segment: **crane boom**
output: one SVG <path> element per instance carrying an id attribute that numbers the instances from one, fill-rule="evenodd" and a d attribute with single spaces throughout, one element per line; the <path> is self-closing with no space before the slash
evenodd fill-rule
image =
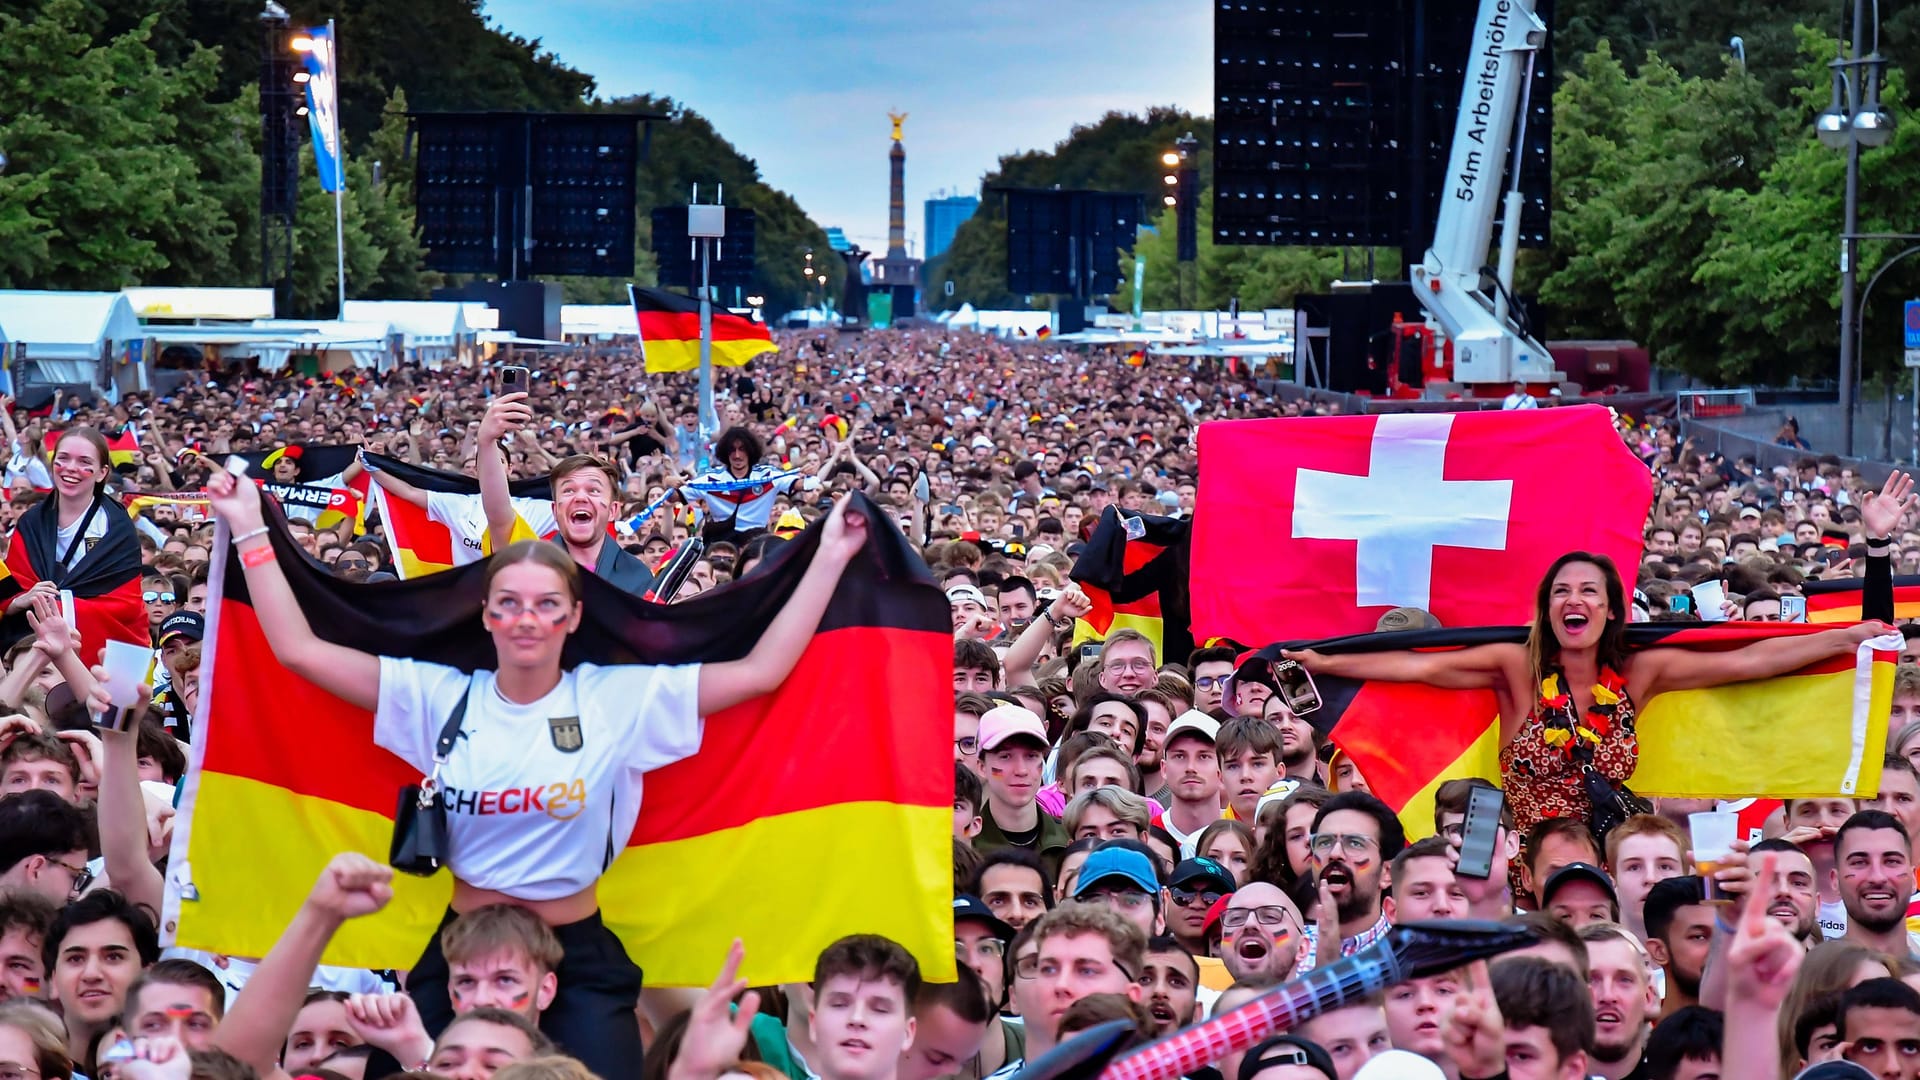
<path id="1" fill-rule="evenodd" d="M 1534 0 L 1481 0 L 1467 66 L 1433 242 L 1422 264 L 1411 269 L 1415 295 L 1452 342 L 1454 379 L 1462 384 L 1555 381 L 1559 378 L 1548 350 L 1517 326 L 1502 295 L 1489 296 L 1482 287 L 1495 217 L 1501 206 L 1500 189 L 1519 103 L 1530 75 L 1532 54 L 1544 45 L 1547 30 L 1534 12 Z M 1519 226 L 1518 162 L 1513 165 L 1514 189 L 1505 197 L 1504 246 L 1513 246 Z M 1510 277 L 1511 256 L 1502 259 L 1504 273 Z M 1511 280 L 1504 280 L 1500 289 L 1511 291 Z"/>

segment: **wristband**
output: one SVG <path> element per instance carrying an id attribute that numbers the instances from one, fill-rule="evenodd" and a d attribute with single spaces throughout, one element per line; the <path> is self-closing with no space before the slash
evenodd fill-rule
<path id="1" fill-rule="evenodd" d="M 262 525 L 252 530 L 238 535 L 233 538 L 233 542 L 235 546 L 254 538 L 267 535 L 270 531 L 268 527 Z"/>
<path id="2" fill-rule="evenodd" d="M 244 568 L 254 568 L 272 561 L 277 557 L 273 547 L 269 545 L 241 552 L 241 561 Z"/>
<path id="3" fill-rule="evenodd" d="M 1737 934 L 1737 927 L 1727 924 L 1722 913 L 1716 910 L 1715 917 L 1715 928 L 1731 936 Z"/>

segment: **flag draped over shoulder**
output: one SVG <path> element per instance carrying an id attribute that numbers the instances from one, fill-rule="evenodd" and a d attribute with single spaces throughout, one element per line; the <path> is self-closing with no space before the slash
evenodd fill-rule
<path id="1" fill-rule="evenodd" d="M 372 498 L 379 511 L 398 577 L 411 579 L 455 567 L 454 544 L 471 541 L 481 551 L 485 537 L 455 537 L 447 526 L 430 518 L 426 510 L 388 492 L 376 482 L 371 485 Z M 479 497 L 479 483 L 474 477 L 422 467 L 394 457 L 368 452 L 365 459 L 378 471 L 388 473 L 420 490 Z M 550 499 L 551 489 L 546 477 L 510 481 L 510 496 L 525 498 Z M 516 539 L 534 537 L 521 521 L 516 527 Z"/>
<path id="2" fill-rule="evenodd" d="M 86 550 L 77 563 L 65 566 L 60 560 L 67 552 L 59 540 L 58 497 L 46 498 L 22 514 L 5 555 L 7 574 L 0 581 L 0 598 L 7 598 L 44 580 L 74 594 L 78 634 L 90 649 L 99 649 L 109 639 L 147 646 L 152 643 L 150 626 L 141 593 L 142 558 L 137 535 L 127 510 L 109 498 L 99 498 L 93 509 L 105 523 L 104 535 L 94 540 L 82 540 Z M 15 641 L 31 632 L 23 613 L 0 621 L 0 640 Z"/>
<path id="3" fill-rule="evenodd" d="M 653 986 L 704 986 L 735 935 L 747 943 L 746 977 L 757 985 L 810 979 L 818 950 L 847 933 L 884 933 L 913 951 L 930 981 L 951 981 L 951 636 L 948 607 L 926 568 L 876 505 L 854 497 L 871 524 L 869 544 L 851 564 L 793 673 L 776 692 L 706 718 L 700 752 L 648 775 L 638 825 L 598 888 L 602 913 Z M 419 775 L 372 742 L 372 717 L 281 668 L 268 647 L 222 523 L 209 600 L 209 642 L 192 775 L 174 843 L 168 905 L 180 945 L 234 955 L 261 956 L 271 947 L 328 859 L 344 849 L 385 856 L 398 792 Z M 745 656 L 794 590 L 818 547 L 819 525 L 778 550 L 750 577 L 673 606 L 648 603 L 583 574 L 585 619 L 567 647 L 567 664 L 715 662 Z M 483 563 L 412 581 L 357 585 L 333 579 L 298 550 L 279 515 L 270 513 L 273 547 L 316 634 L 340 644 L 472 669 L 494 663 L 493 642 L 482 629 Z M 349 922 L 327 952 L 326 963 L 371 968 L 409 967 L 434 932 L 452 891 L 449 874 L 427 879 L 397 876 L 395 901 L 379 915 Z"/>
<path id="4" fill-rule="evenodd" d="M 629 294 L 636 313 L 646 372 L 651 373 L 697 370 L 699 363 L 700 333 L 699 301 L 664 290 L 629 285 Z M 741 366 L 760 353 L 777 351 L 767 326 L 717 307 L 711 314 L 712 363 L 717 366 Z"/>
<path id="5" fill-rule="evenodd" d="M 1148 515 L 1123 515 L 1112 506 L 1106 508 L 1070 573 L 1094 605 L 1086 617 L 1076 621 L 1073 644 L 1102 640 L 1116 628 L 1136 629 L 1152 640 L 1159 663 L 1185 663 L 1193 649 L 1188 596 L 1190 519 Z"/>
<path id="6" fill-rule="evenodd" d="M 1845 577 L 1832 580 L 1809 580 L 1802 585 L 1801 590 L 1807 602 L 1807 622 L 1819 624 L 1847 624 L 1861 621 L 1865 581 L 1859 578 Z M 1920 619 L 1920 575 L 1902 575 L 1891 577 L 1894 603 L 1893 621 L 1905 622 Z"/>
<path id="7" fill-rule="evenodd" d="M 1638 768 L 1628 784 L 1640 795 L 1687 798 L 1871 797 L 1878 789 L 1899 646 L 1883 638 L 1848 656 L 1774 678 L 1705 689 L 1668 692 L 1637 703 Z M 1445 690 L 1426 685 L 1315 676 L 1324 705 L 1306 718 L 1353 760 L 1374 794 L 1398 812 L 1413 836 L 1431 833 L 1434 794 L 1444 780 L 1474 776 L 1499 781 L 1499 715 L 1494 692 Z M 1524 626 L 1364 634 L 1303 645 L 1271 645 L 1243 661 L 1240 669 L 1279 660 L 1282 648 L 1310 648 L 1333 655 L 1412 649 L 1439 651 L 1527 639 Z M 1819 632 L 1820 628 L 1780 623 L 1635 624 L 1628 628 L 1629 648 L 1671 647 L 1718 651 L 1773 637 Z"/>

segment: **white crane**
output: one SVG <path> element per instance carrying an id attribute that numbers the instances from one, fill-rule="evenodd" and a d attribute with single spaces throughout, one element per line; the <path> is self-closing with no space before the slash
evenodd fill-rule
<path id="1" fill-rule="evenodd" d="M 1481 0 L 1431 249 L 1410 276 L 1418 300 L 1451 341 L 1453 381 L 1464 384 L 1557 383 L 1562 380 L 1547 349 L 1522 330 L 1513 317 L 1509 306 L 1524 198 L 1519 191 L 1519 151 L 1507 168 L 1513 182 L 1506 192 L 1497 283 L 1491 297 L 1482 284 L 1496 209 L 1501 205 L 1500 183 L 1509 148 L 1524 142 L 1514 138 L 1515 119 L 1532 79 L 1535 53 L 1546 44 L 1546 27 L 1534 13 L 1534 0 Z"/>

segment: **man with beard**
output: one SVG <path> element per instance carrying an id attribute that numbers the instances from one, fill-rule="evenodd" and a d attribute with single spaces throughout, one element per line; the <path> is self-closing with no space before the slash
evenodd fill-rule
<path id="1" fill-rule="evenodd" d="M 1146 996 L 1145 1003 L 1153 1022 L 1152 1037 L 1162 1037 L 1193 1023 L 1198 1001 L 1199 975 L 1196 958 L 1171 936 L 1163 935 L 1149 940 L 1140 984 Z"/>
<path id="2" fill-rule="evenodd" d="M 1898 819 L 1882 810 L 1861 810 L 1845 821 L 1833 838 L 1839 890 L 1849 919 L 1845 939 L 1892 956 L 1912 956 L 1905 923 L 1906 905 L 1914 879 L 1906 833 Z"/>
<path id="3" fill-rule="evenodd" d="M 1665 990 L 1661 1010 L 1662 1020 L 1681 1008 L 1699 1004 L 1701 984 L 1713 934 L 1715 909 L 1706 903 L 1703 880 L 1692 874 L 1657 881 L 1648 893 L 1643 909 L 1649 955 L 1665 971 Z"/>
<path id="4" fill-rule="evenodd" d="M 1264 979 L 1282 982 L 1312 967 L 1312 953 L 1301 913 L 1291 899 L 1278 887 L 1264 881 L 1250 883 L 1233 894 L 1221 917 L 1222 936 L 1220 954 L 1228 972 L 1235 980 Z"/>
<path id="5" fill-rule="evenodd" d="M 1580 936 L 1587 945 L 1589 965 L 1588 985 L 1594 1011 L 1593 1074 L 1606 1080 L 1648 1080 L 1644 1047 L 1649 1033 L 1651 1015 L 1657 1004 L 1650 979 L 1648 960 L 1639 943 L 1617 923 L 1596 923 L 1581 929 Z"/>
<path id="6" fill-rule="evenodd" d="M 1373 944 L 1391 926 L 1383 911 L 1383 889 L 1390 884 L 1387 866 L 1405 845 L 1404 832 L 1396 814 L 1374 795 L 1358 791 L 1336 794 L 1317 810 L 1309 843 L 1311 867 L 1336 905 L 1342 956 L 1349 956 Z M 1314 949 L 1315 928 L 1306 928 L 1310 951 Z"/>
<path id="7" fill-rule="evenodd" d="M 1163 746 L 1174 716 L 1186 710 L 1185 702 L 1173 693 L 1155 686 L 1142 691 L 1134 698 L 1145 716 L 1145 726 L 1134 761 L 1141 777 L 1140 793 L 1164 806 L 1172 801 L 1163 772 Z"/>
<path id="8" fill-rule="evenodd" d="M 1279 769 L 1280 777 L 1320 783 L 1320 764 L 1316 756 L 1316 747 L 1313 728 L 1289 709 L 1279 696 L 1267 698 L 1263 706 L 1263 718 L 1276 729 L 1280 739 Z"/>
<path id="9" fill-rule="evenodd" d="M 1737 925 L 1738 916 L 1754 886 L 1751 869 L 1769 852 L 1776 857 L 1772 884 L 1765 894 L 1769 897 L 1767 915 L 1791 931 L 1802 946 L 1811 949 L 1823 941 L 1818 915 L 1818 894 L 1812 860 L 1795 845 L 1779 837 L 1755 843 L 1749 851 L 1738 841 L 1715 875 L 1722 891 L 1734 898 L 1731 910 L 1715 921 L 1712 943 L 1701 985 L 1700 1003 L 1712 1009 L 1725 1005 L 1727 993 L 1725 955 L 1734 934 L 1727 927 Z"/>
<path id="10" fill-rule="evenodd" d="M 589 455 L 573 455 L 557 463 L 549 474 L 553 502 L 546 517 L 522 521 L 510 494 L 506 459 L 497 446 L 503 437 L 518 433 L 534 418 L 524 394 L 505 394 L 489 404 L 480 424 L 477 468 L 491 551 L 502 551 L 516 539 L 516 525 L 524 524 L 533 537 L 554 536 L 580 566 L 627 592 L 642 596 L 653 584 L 654 576 L 644 563 L 624 550 L 609 530 L 622 480 L 613 464 Z"/>
<path id="11" fill-rule="evenodd" d="M 1853 799 L 1790 799 L 1785 801 L 1787 832 L 1780 838 L 1798 846 L 1812 862 L 1819 894 L 1818 919 L 1824 940 L 1844 937 L 1847 930 L 1846 911 L 1838 889 L 1835 872 L 1834 839 L 1838 829 L 1859 807 Z"/>

